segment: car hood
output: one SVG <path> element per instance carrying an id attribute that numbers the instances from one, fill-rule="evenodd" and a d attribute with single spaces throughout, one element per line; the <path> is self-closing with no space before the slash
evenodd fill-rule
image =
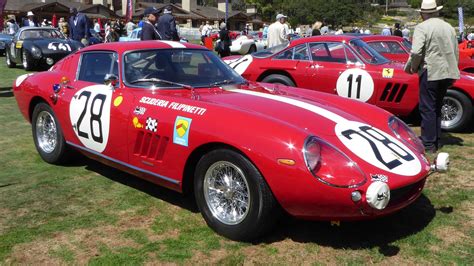
<path id="1" fill-rule="evenodd" d="M 237 109 L 255 116 L 261 116 L 279 123 L 305 130 L 312 134 L 325 135 L 335 135 L 335 124 L 351 121 L 368 124 L 376 127 L 382 125 L 386 127 L 389 113 L 377 107 L 357 101 L 323 93 L 280 85 L 275 84 L 257 83 L 252 82 L 247 85 L 237 85 L 223 86 L 221 93 L 210 93 L 202 94 L 200 100 L 226 108 Z"/>

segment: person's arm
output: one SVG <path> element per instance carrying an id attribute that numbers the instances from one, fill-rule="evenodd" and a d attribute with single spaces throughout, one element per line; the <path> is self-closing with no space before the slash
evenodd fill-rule
<path id="1" fill-rule="evenodd" d="M 176 23 L 174 18 L 172 18 L 170 22 L 170 27 L 172 40 L 177 41 L 179 41 L 179 38 L 176 26 Z"/>
<path id="2" fill-rule="evenodd" d="M 280 37 L 282 40 L 286 40 L 287 38 L 287 34 L 285 25 L 283 25 L 280 31 Z"/>
<path id="3" fill-rule="evenodd" d="M 154 34 L 154 32 L 150 31 L 149 25 L 147 25 L 144 23 L 142 31 L 141 40 L 153 40 Z"/>
<path id="4" fill-rule="evenodd" d="M 423 59 L 423 55 L 425 47 L 426 40 L 425 35 L 423 31 L 420 27 L 416 27 L 414 32 L 412 48 L 410 57 L 411 61 L 411 71 L 412 73 L 416 73 L 420 67 L 422 63 Z"/>
<path id="5" fill-rule="evenodd" d="M 90 36 L 89 25 L 88 17 L 85 15 L 83 15 L 84 24 L 84 28 L 85 32 L 84 38 L 89 39 Z"/>
<path id="6" fill-rule="evenodd" d="M 451 40 L 453 44 L 454 48 L 454 52 L 456 59 L 457 64 L 459 64 L 459 47 L 457 43 L 456 34 L 454 29 L 452 29 L 452 35 Z"/>

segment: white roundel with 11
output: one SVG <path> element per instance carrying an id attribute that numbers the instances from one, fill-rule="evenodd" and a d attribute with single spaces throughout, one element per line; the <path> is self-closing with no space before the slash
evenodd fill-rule
<path id="1" fill-rule="evenodd" d="M 363 102 L 367 102 L 371 98 L 374 93 L 374 82 L 370 74 L 366 71 L 362 69 L 356 68 L 350 68 L 352 69 L 345 70 L 338 78 L 336 86 L 336 90 L 338 95 L 344 97 L 358 100 Z"/>

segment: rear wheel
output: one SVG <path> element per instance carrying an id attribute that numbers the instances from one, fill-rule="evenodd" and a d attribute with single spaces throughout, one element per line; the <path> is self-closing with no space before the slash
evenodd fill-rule
<path id="1" fill-rule="evenodd" d="M 295 83 L 288 77 L 284 75 L 278 74 L 273 74 L 266 76 L 262 81 L 262 82 L 267 83 L 272 83 L 295 87 Z"/>
<path id="2" fill-rule="evenodd" d="M 252 53 L 256 52 L 256 46 L 255 45 L 251 45 L 251 47 L 249 49 L 248 54 L 252 54 Z"/>
<path id="3" fill-rule="evenodd" d="M 34 66 L 33 60 L 30 54 L 24 48 L 22 51 L 22 62 L 24 69 L 29 71 L 32 70 L 33 70 Z"/>
<path id="4" fill-rule="evenodd" d="M 32 132 L 35 145 L 38 152 L 43 160 L 49 163 L 56 164 L 62 163 L 67 159 L 66 152 L 67 147 L 65 141 L 61 128 L 59 126 L 58 122 L 54 113 L 50 106 L 45 103 L 40 103 L 35 106 L 32 116 Z"/>
<path id="5" fill-rule="evenodd" d="M 449 131 L 460 131 L 464 129 L 469 125 L 472 118 L 472 110 L 473 108 L 471 100 L 463 93 L 455 90 L 448 90 L 443 100 L 443 105 L 441 110 L 441 114 L 442 120 L 441 125 L 442 129 Z"/>
<path id="6" fill-rule="evenodd" d="M 5 51 L 6 60 L 6 64 L 8 68 L 12 68 L 16 66 L 16 65 L 11 59 L 10 53 L 7 51 Z"/>
<path id="7" fill-rule="evenodd" d="M 272 228 L 276 220 L 277 204 L 266 182 L 252 163 L 242 155 L 234 151 L 225 149 L 219 149 L 204 155 L 198 163 L 195 174 L 194 183 L 196 202 L 204 218 L 209 226 L 218 233 L 233 240 L 246 241 L 258 238 Z"/>

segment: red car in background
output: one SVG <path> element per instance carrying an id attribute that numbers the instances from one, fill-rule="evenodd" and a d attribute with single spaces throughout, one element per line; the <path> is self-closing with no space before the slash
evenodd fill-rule
<path id="1" fill-rule="evenodd" d="M 388 59 L 395 61 L 404 63 L 408 60 L 410 53 L 411 47 L 411 43 L 407 40 L 401 37 L 395 36 L 369 35 L 365 36 L 361 36 L 359 37 L 367 43 L 374 49 Z M 466 55 L 460 51 L 459 64 L 459 70 L 474 74 L 474 59 Z"/>
<path id="2" fill-rule="evenodd" d="M 460 52 L 459 63 L 459 68 L 461 71 L 461 79 L 456 81 L 450 89 L 448 89 L 447 94 L 444 99 L 443 109 L 442 110 L 444 127 L 463 128 L 455 125 L 469 125 L 473 115 L 472 107 L 474 102 L 474 83 L 473 79 L 474 75 L 474 60 Z M 411 43 L 403 38 L 395 36 L 388 36 L 375 35 L 371 36 L 361 36 L 360 38 L 366 42 L 370 46 L 387 58 L 391 60 L 404 63 L 408 60 L 411 48 Z"/>
<path id="3" fill-rule="evenodd" d="M 374 106 L 323 93 L 277 85 L 248 82 L 222 62 L 213 52 L 198 45 L 166 41 L 144 41 L 100 44 L 84 48 L 54 65 L 49 71 L 19 76 L 13 84 L 13 89 L 19 108 L 25 119 L 32 123 L 33 139 L 40 157 L 46 162 L 59 164 L 75 149 L 94 159 L 180 192 L 194 194 L 198 207 L 209 226 L 217 232 L 232 239 L 241 240 L 255 239 L 270 229 L 277 219 L 280 207 L 293 216 L 308 219 L 333 220 L 361 220 L 387 215 L 407 206 L 420 196 L 427 177 L 434 170 L 446 170 L 448 155 L 440 153 L 435 165 L 431 165 L 425 156 L 422 144 L 408 126 L 391 114 Z"/>
<path id="4" fill-rule="evenodd" d="M 376 105 L 400 116 L 409 116 L 414 112 L 418 112 L 418 76 L 404 73 L 402 63 L 392 62 L 373 49 L 358 36 L 325 35 L 298 39 L 266 50 L 241 57 L 232 57 L 224 58 L 225 62 L 245 78 L 250 80 L 271 83 L 277 83 L 335 94 Z M 451 109 L 444 107 L 443 128 L 452 131 L 460 130 L 468 126 L 472 117 L 472 104 L 466 96 L 467 102 L 463 100 L 461 108 Z M 474 77 L 465 75 L 456 84 L 468 91 L 472 91 Z"/>

